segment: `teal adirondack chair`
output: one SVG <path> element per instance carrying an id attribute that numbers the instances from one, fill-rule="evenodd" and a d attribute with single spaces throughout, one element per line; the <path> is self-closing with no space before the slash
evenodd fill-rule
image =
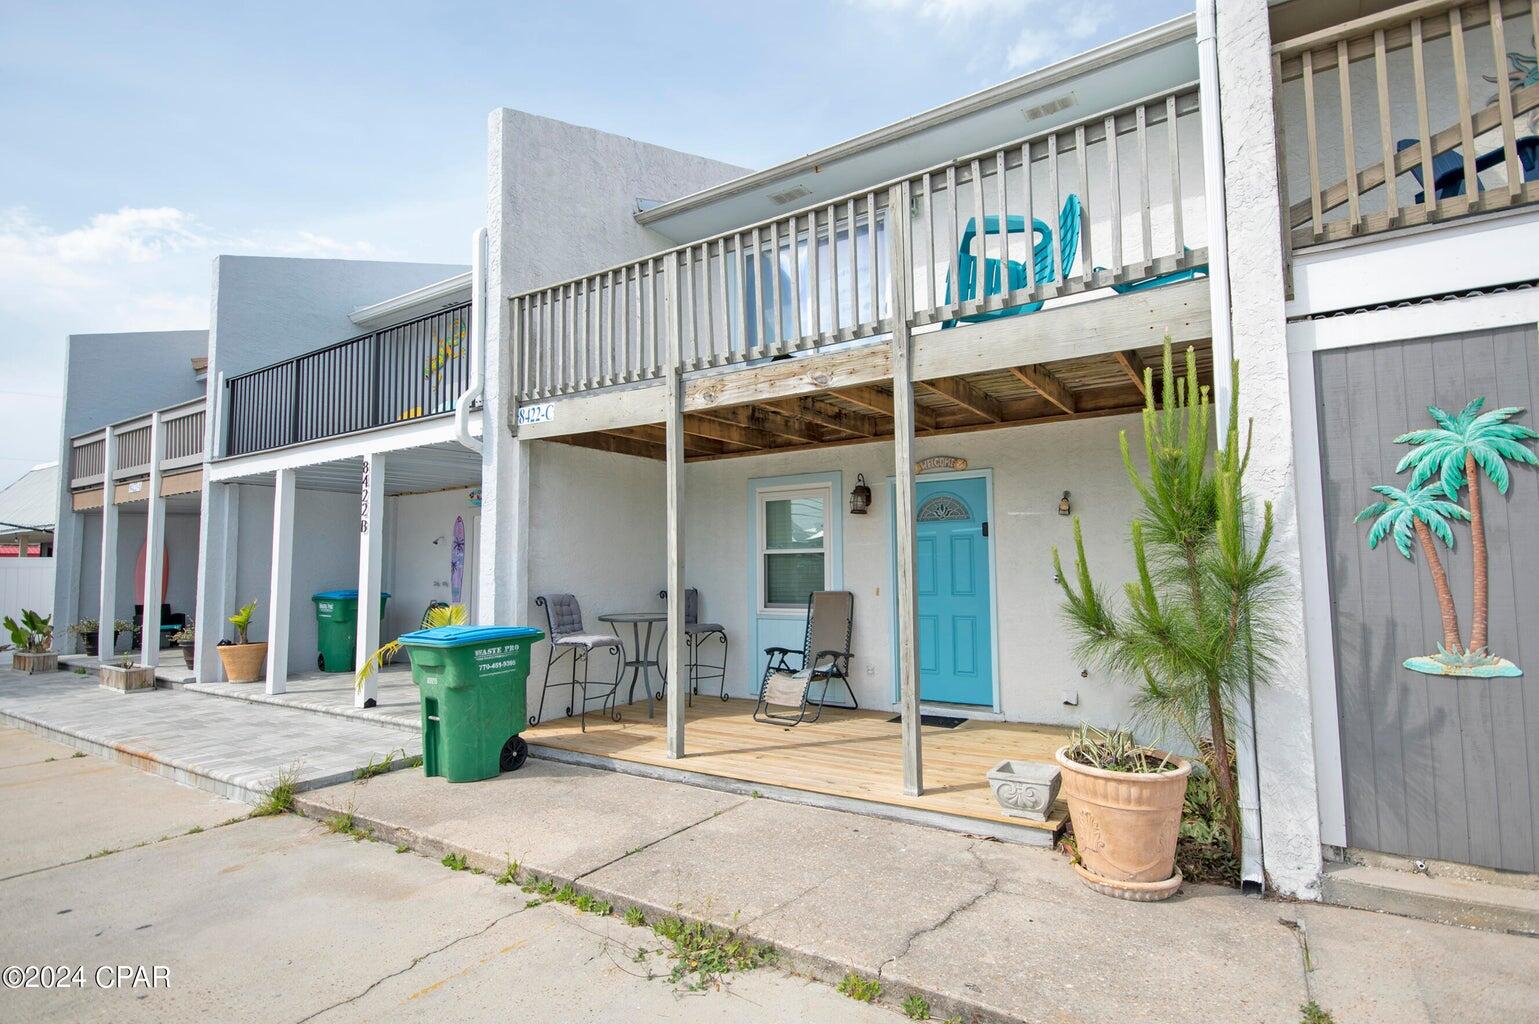
<path id="1" fill-rule="evenodd" d="M 1081 220 L 1081 204 L 1077 195 L 1072 194 L 1067 197 L 1059 218 L 1059 261 L 1055 268 L 1053 256 L 1053 231 L 1042 219 L 1032 219 L 1034 280 L 1038 283 L 1052 282 L 1066 276 L 1077 254 Z M 960 240 L 957 256 L 958 298 L 964 302 L 978 299 L 978 257 L 972 253 L 973 240 L 978 237 L 977 218 L 970 218 Z M 987 258 L 983 261 L 984 298 L 1004 292 L 1004 264 L 1008 262 L 1009 286 L 1011 290 L 1025 289 L 1030 283 L 1025 263 Z M 951 328 L 962 322 L 976 323 L 1033 312 L 1043 307 L 1042 300 L 1001 309 L 973 314 L 944 322 L 943 329 Z M 1010 234 L 1025 234 L 1027 229 L 1024 216 L 1009 216 L 1004 225 L 1003 231 Z M 983 220 L 983 236 L 1001 234 L 1001 218 L 987 215 Z M 953 286 L 949 270 L 946 279 L 945 304 L 952 303 Z"/>

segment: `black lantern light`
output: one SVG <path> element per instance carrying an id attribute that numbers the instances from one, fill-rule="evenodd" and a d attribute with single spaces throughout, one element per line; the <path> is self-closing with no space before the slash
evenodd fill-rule
<path id="1" fill-rule="evenodd" d="M 872 496 L 871 490 L 864 480 L 863 474 L 858 474 L 857 483 L 850 493 L 850 514 L 855 515 L 866 515 L 870 505 Z"/>

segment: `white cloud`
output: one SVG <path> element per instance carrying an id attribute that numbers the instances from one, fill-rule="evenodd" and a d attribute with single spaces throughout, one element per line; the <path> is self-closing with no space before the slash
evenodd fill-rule
<path id="1" fill-rule="evenodd" d="M 1029 71 L 1072 55 L 1085 47 L 1111 23 L 1113 12 L 1107 4 L 1083 3 L 1070 9 L 1037 7 L 1030 25 L 1023 28 L 1005 55 L 1006 66 L 1012 71 Z"/>
<path id="2" fill-rule="evenodd" d="M 1114 21 L 1114 8 L 1103 0 L 1062 5 L 1050 0 L 846 0 L 847 4 L 878 17 L 924 23 L 926 29 L 939 35 L 946 46 L 965 55 L 967 70 L 982 75 L 1028 71 L 1065 58 L 1091 45 Z"/>

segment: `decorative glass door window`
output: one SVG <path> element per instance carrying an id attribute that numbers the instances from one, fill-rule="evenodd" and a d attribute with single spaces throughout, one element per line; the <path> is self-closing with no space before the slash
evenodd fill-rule
<path id="1" fill-rule="evenodd" d="M 828 513 L 832 503 L 829 488 L 760 491 L 759 497 L 760 610 L 804 611 L 811 593 L 826 589 Z"/>

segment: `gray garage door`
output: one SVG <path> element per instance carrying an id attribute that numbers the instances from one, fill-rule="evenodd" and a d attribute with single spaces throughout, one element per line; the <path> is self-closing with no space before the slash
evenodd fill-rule
<path id="1" fill-rule="evenodd" d="M 1516 405 L 1528 410 L 1513 420 L 1534 427 L 1539 403 L 1539 350 L 1532 326 L 1323 352 L 1316 357 L 1321 447 L 1345 782 L 1348 841 L 1354 847 L 1531 872 L 1539 869 L 1539 470 L 1511 464 L 1511 487 L 1504 498 L 1489 481 L 1482 482 L 1489 555 L 1489 648 L 1525 671 L 1508 679 L 1424 675 L 1401 666 L 1407 658 L 1434 653 L 1441 633 L 1438 602 L 1423 553 L 1414 543 L 1410 562 L 1389 541 L 1368 549 L 1368 523 L 1353 524 L 1355 514 L 1376 499 L 1372 484 L 1408 485 L 1410 474 L 1394 471 L 1408 447 L 1392 439 L 1408 430 L 1433 427 L 1428 404 L 1457 414 L 1472 397 L 1485 396 L 1485 410 Z M 1470 635 L 1473 569 L 1470 526 L 1453 522 L 1454 551 L 1437 542 L 1466 643 Z"/>

